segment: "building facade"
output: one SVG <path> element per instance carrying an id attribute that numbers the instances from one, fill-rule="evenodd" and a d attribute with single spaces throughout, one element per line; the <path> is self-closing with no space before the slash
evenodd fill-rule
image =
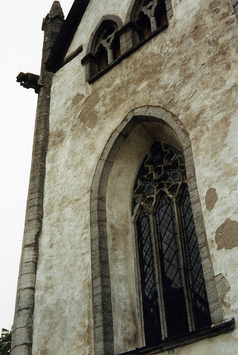
<path id="1" fill-rule="evenodd" d="M 238 333 L 236 327 L 238 312 L 238 207 L 238 141 L 237 136 L 238 46 L 237 1 L 227 0 L 75 0 L 65 21 L 59 2 L 55 1 L 43 22 L 44 38 L 41 75 L 22 73 L 17 77 L 22 86 L 36 89 L 38 100 L 31 172 L 13 330 L 12 355 L 76 355 L 162 354 L 191 355 L 208 353 L 230 355 L 238 352 Z"/>

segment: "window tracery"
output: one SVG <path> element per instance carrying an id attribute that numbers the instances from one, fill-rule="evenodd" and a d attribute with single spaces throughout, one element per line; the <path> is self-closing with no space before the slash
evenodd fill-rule
<path id="1" fill-rule="evenodd" d="M 89 42 L 86 56 L 82 60 L 82 64 L 86 66 L 86 78 L 88 82 L 90 79 L 100 73 L 105 71 L 108 66 L 109 68 L 115 60 L 121 56 L 120 44 L 119 42 L 118 31 L 122 26 L 121 20 L 118 16 L 112 15 L 103 16 L 101 21 L 98 25 L 95 30 L 92 34 Z"/>
<path id="2" fill-rule="evenodd" d="M 173 15 L 171 0 L 136 0 L 131 4 L 129 8 L 125 25 L 123 26 L 120 18 L 115 15 L 108 15 L 104 16 L 97 28 L 92 34 L 88 46 L 87 53 L 80 63 L 86 66 L 86 80 L 91 83 L 126 57 L 132 53 L 143 44 L 152 37 L 163 30 L 168 26 L 168 20 L 170 20 Z"/>
<path id="3" fill-rule="evenodd" d="M 115 36 L 117 29 L 117 25 L 112 22 L 108 22 L 110 23 L 105 23 L 104 26 L 103 30 L 97 41 L 95 51 L 95 56 L 98 61 L 98 70 L 100 71 L 106 67 L 114 61 L 114 48 L 113 44 L 115 44 Z"/>
<path id="4" fill-rule="evenodd" d="M 158 29 L 168 25 L 168 23 L 165 4 L 164 1 L 158 0 L 143 0 L 138 7 L 137 11 L 135 11 L 134 18 L 135 23 L 139 27 L 140 31 L 140 39 L 142 40 L 150 35 L 150 34 Z"/>
<path id="5" fill-rule="evenodd" d="M 193 331 L 210 326 L 211 322 L 209 309 L 197 239 L 188 188 L 186 182 L 186 174 L 184 157 L 177 149 L 165 143 L 155 142 L 151 147 L 138 173 L 133 193 L 134 201 L 134 216 L 136 223 L 140 268 L 144 326 L 146 345 L 149 346 L 160 342 L 166 339 L 186 334 Z"/>

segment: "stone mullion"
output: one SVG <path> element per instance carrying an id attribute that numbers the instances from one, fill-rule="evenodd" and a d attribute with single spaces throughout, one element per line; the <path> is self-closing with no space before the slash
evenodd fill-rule
<path id="1" fill-rule="evenodd" d="M 157 30 L 157 22 L 155 17 L 154 16 L 150 18 L 151 31 L 153 32 Z"/>
<path id="2" fill-rule="evenodd" d="M 188 323 L 190 332 L 195 330 L 194 315 L 193 316 L 192 302 L 192 298 L 190 288 L 190 286 L 188 268 L 186 254 L 185 247 L 185 243 L 183 234 L 183 230 L 181 220 L 181 216 L 178 204 L 178 200 L 177 202 L 176 199 L 173 199 L 174 208 L 175 214 L 175 218 L 176 222 L 178 239 L 179 249 L 179 253 L 181 261 L 182 271 L 182 275 L 184 287 L 185 300 L 187 312 Z"/>
<path id="3" fill-rule="evenodd" d="M 150 216 L 151 220 L 152 240 L 153 240 L 154 260 L 155 269 L 157 281 L 158 304 L 159 308 L 160 316 L 161 330 L 162 340 L 166 339 L 168 336 L 167 324 L 166 317 L 164 300 L 163 293 L 163 288 L 164 288 L 162 275 L 161 264 L 161 259 L 159 243 L 159 239 L 156 220 L 156 209 L 153 214 Z"/>
<path id="4" fill-rule="evenodd" d="M 173 16 L 173 11 L 172 4 L 171 0 L 165 0 L 165 4 L 167 16 L 167 19 L 170 20 Z"/>
<path id="5" fill-rule="evenodd" d="M 112 63 L 114 60 L 113 50 L 110 48 L 107 49 L 108 64 L 108 65 Z"/>

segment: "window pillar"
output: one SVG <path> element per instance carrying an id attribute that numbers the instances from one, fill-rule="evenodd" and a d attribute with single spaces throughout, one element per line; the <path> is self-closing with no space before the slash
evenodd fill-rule
<path id="1" fill-rule="evenodd" d="M 165 4 L 167 16 L 167 19 L 170 20 L 173 16 L 173 10 L 171 0 L 165 0 Z"/>
<path id="2" fill-rule="evenodd" d="M 108 65 L 111 64 L 114 60 L 113 50 L 109 48 L 107 51 L 108 63 Z"/>
<path id="3" fill-rule="evenodd" d="M 138 27 L 132 22 L 129 22 L 122 28 L 118 31 L 119 38 L 120 44 L 121 55 L 122 55 L 127 52 L 140 42 L 138 31 L 139 33 L 139 31 Z"/>
<path id="4" fill-rule="evenodd" d="M 150 19 L 151 31 L 152 32 L 156 31 L 157 29 L 157 22 L 155 17 L 151 17 Z"/>

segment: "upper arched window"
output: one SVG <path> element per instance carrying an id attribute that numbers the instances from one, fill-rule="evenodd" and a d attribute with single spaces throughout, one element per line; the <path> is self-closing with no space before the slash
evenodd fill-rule
<path id="1" fill-rule="evenodd" d="M 142 0 L 136 1 L 133 9 L 131 15 L 131 20 L 138 26 L 140 33 L 140 41 L 147 37 L 153 32 L 157 30 L 158 28 L 162 29 L 162 28 L 167 26 L 168 24 L 167 14 L 165 2 L 164 0 Z"/>
<path id="2" fill-rule="evenodd" d="M 117 59 L 121 56 L 120 45 L 120 40 L 118 35 L 118 31 L 122 26 L 121 19 L 117 16 L 113 15 L 109 15 L 104 17 L 96 29 L 92 34 L 89 43 L 86 56 L 82 60 L 82 64 L 86 66 L 86 77 L 88 81 L 99 73 L 103 71 L 108 67 Z"/>
<path id="3" fill-rule="evenodd" d="M 105 15 L 96 29 L 92 34 L 88 46 L 87 53 L 81 62 L 86 66 L 86 79 L 90 84 L 125 58 L 131 54 L 151 38 L 165 29 L 168 25 L 168 20 L 170 20 L 173 15 L 172 6 L 170 0 L 137 0 L 130 5 L 127 13 L 125 26 L 123 26 L 120 18 L 115 15 Z"/>
<path id="4" fill-rule="evenodd" d="M 134 216 L 136 225 L 139 257 L 141 289 L 145 337 L 147 347 L 169 338 L 174 338 L 202 328 L 210 327 L 211 321 L 204 279 L 193 216 L 188 188 L 186 182 L 186 175 L 184 157 L 177 149 L 165 143 L 155 142 L 151 147 L 142 164 L 136 179 L 133 195 L 134 199 Z"/>
<path id="5" fill-rule="evenodd" d="M 96 36 L 95 42 L 93 50 L 93 54 L 98 62 L 98 71 L 101 71 L 114 61 L 114 60 L 120 56 L 120 50 L 119 41 L 116 34 L 118 27 L 116 23 L 112 21 L 108 20 L 109 21 L 104 21 L 100 27 Z"/>

